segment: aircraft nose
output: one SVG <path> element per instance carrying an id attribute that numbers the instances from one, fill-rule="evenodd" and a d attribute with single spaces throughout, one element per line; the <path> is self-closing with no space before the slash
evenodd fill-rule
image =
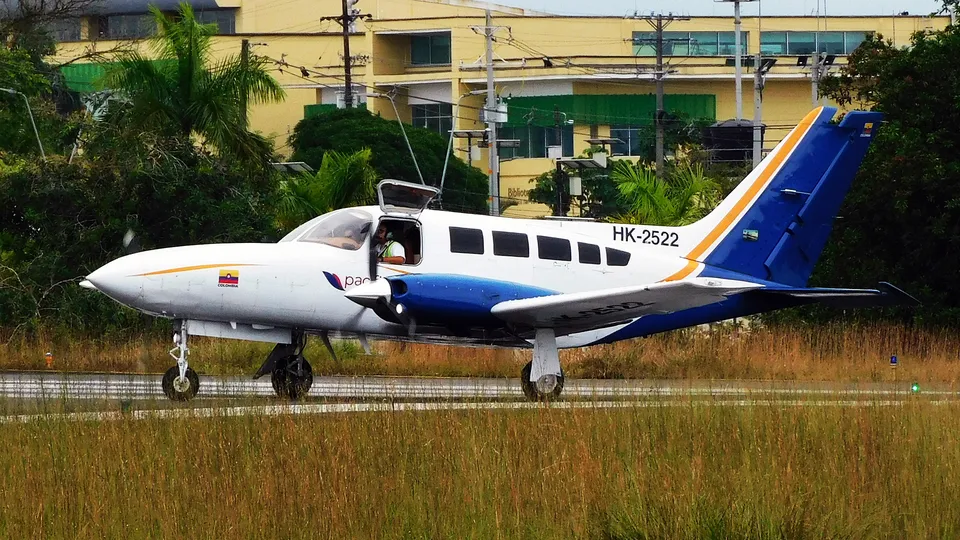
<path id="1" fill-rule="evenodd" d="M 143 277 L 138 275 L 136 255 L 128 255 L 104 265 L 90 274 L 86 278 L 80 285 L 86 288 L 95 288 L 119 302 L 130 305 L 143 295 Z"/>

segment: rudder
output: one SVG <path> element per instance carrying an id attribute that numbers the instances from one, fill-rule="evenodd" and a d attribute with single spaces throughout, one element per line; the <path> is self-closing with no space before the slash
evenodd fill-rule
<path id="1" fill-rule="evenodd" d="M 702 233 L 702 239 L 686 257 L 692 263 L 669 279 L 682 279 L 702 263 L 707 266 L 702 275 L 709 275 L 719 269 L 794 286 L 805 285 L 829 235 L 833 221 L 882 118 L 881 113 L 849 112 L 839 125 L 831 123 L 836 108 L 822 107 L 810 112 L 712 213 L 690 228 Z"/>

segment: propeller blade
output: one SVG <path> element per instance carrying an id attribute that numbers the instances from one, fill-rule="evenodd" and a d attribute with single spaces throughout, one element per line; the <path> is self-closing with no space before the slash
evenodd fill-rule
<path id="1" fill-rule="evenodd" d="M 133 254 L 138 252 L 142 250 L 136 235 L 132 229 L 128 229 L 123 238 L 122 244 L 127 254 Z"/>

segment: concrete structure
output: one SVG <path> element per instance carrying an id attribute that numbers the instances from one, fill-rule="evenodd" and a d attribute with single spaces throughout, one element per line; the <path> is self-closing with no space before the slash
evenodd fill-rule
<path id="1" fill-rule="evenodd" d="M 565 155 L 577 155 L 589 146 L 585 139 L 614 136 L 624 141 L 614 152 L 629 155 L 636 150 L 637 129 L 652 124 L 655 55 L 651 25 L 641 18 L 555 16 L 523 9 L 493 6 L 494 25 L 499 26 L 494 51 L 497 91 L 508 104 L 508 122 L 500 128 L 500 139 L 521 139 L 520 149 L 503 149 L 501 197 L 525 199 L 530 178 L 553 168 L 546 146 L 561 144 Z M 360 0 L 356 7 L 371 18 L 357 21 L 350 43 L 356 94 L 367 109 L 392 119 L 397 115 L 387 99 L 367 97 L 368 92 L 392 93 L 402 120 L 447 134 L 449 129 L 483 129 L 478 116 L 485 96 L 465 94 L 485 87 L 484 3 L 467 0 Z M 193 4 L 204 20 L 218 23 L 221 31 L 213 46 L 216 55 L 239 54 L 242 40 L 249 40 L 253 53 L 275 59 L 276 75 L 289 93 L 285 103 L 252 108 L 250 116 L 253 127 L 274 138 L 281 151 L 288 151 L 287 138 L 299 120 L 324 108 L 335 107 L 343 88 L 342 35 L 336 21 L 319 22 L 321 17 L 340 15 L 340 0 L 201 0 Z M 759 53 L 779 60 L 768 75 L 763 100 L 767 149 L 812 108 L 811 53 L 817 50 L 829 54 L 837 67 L 868 33 L 878 32 L 898 46 L 908 45 L 911 33 L 943 29 L 950 17 L 900 15 L 868 17 L 743 17 L 743 54 Z M 730 17 L 693 17 L 672 22 L 665 32 L 666 109 L 714 121 L 735 117 L 733 8 Z M 92 45 L 104 50 L 117 40 L 150 34 L 144 0 L 106 0 L 97 11 L 57 28 L 63 42 L 59 55 L 68 59 Z M 79 64 L 65 70 L 69 82 L 79 88 L 88 86 L 98 67 Z M 744 69 L 743 97 L 745 118 L 752 117 L 752 66 Z M 526 216 L 545 213 L 544 206 L 519 204 L 507 213 Z M 486 150 L 473 151 L 473 164 L 486 171 Z M 463 138 L 454 143 L 458 157 L 471 158 Z M 159 0 L 160 9 L 175 11 L 173 0 Z"/>

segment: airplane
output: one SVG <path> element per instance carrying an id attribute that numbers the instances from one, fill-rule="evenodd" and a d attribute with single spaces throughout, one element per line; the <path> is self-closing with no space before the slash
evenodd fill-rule
<path id="1" fill-rule="evenodd" d="M 188 337 L 198 335 L 276 343 L 254 378 L 269 374 L 277 396 L 298 400 L 308 393 L 313 380 L 311 365 L 303 354 L 307 334 L 318 336 L 333 355 L 330 336 L 356 337 L 369 352 L 368 338 L 420 342 L 532 349 L 532 359 L 521 370 L 521 390 L 531 400 L 558 399 L 565 383 L 558 350 L 607 343 L 784 308 L 815 303 L 848 308 L 917 303 L 910 295 L 885 282 L 874 289 L 808 288 L 807 283 L 844 198 L 882 119 L 881 113 L 854 111 L 832 123 L 836 108 L 822 107 L 812 110 L 712 212 L 693 224 L 675 227 L 555 220 L 528 220 L 448 212 L 426 208 L 438 191 L 429 186 L 392 180 L 379 182 L 378 205 L 336 210 L 306 222 L 275 243 L 197 245 L 144 251 L 119 258 L 92 272 L 80 285 L 147 314 L 175 320 L 171 355 L 177 362 L 162 377 L 163 392 L 174 401 L 193 399 L 199 389 L 199 378 L 188 362 Z M 403 248 L 400 255 L 383 252 L 387 244 Z"/>

